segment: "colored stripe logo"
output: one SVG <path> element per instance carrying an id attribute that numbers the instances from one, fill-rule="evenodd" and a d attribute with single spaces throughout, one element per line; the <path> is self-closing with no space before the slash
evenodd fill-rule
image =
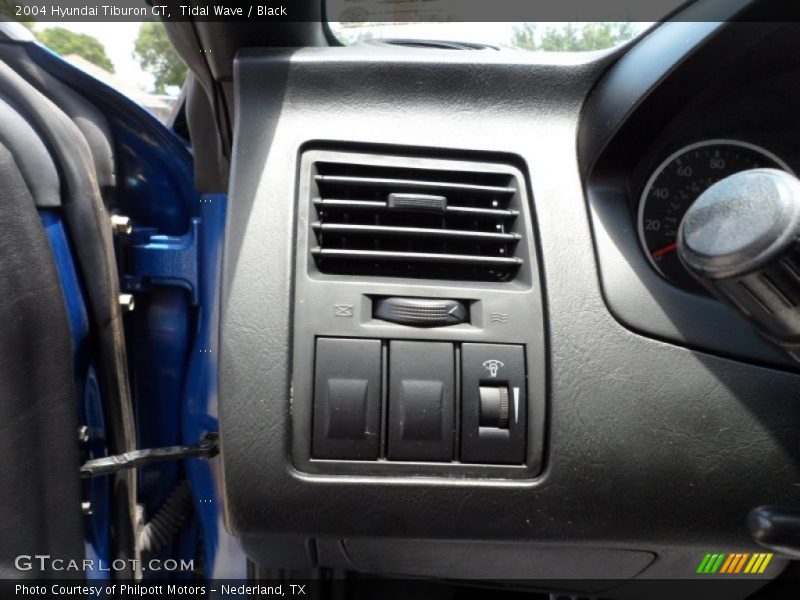
<path id="1" fill-rule="evenodd" d="M 773 556 L 773 553 L 706 553 L 695 573 L 702 574 L 760 574 L 764 573 Z"/>

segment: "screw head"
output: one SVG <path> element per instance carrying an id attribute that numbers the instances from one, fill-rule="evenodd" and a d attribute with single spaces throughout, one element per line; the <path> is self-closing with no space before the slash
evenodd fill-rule
<path id="1" fill-rule="evenodd" d="M 111 221 L 112 229 L 115 234 L 128 235 L 133 231 L 132 222 L 131 218 L 123 215 L 111 215 Z"/>
<path id="2" fill-rule="evenodd" d="M 123 310 L 130 312 L 134 310 L 135 306 L 135 297 L 131 294 L 119 294 L 118 299 L 119 303 Z"/>

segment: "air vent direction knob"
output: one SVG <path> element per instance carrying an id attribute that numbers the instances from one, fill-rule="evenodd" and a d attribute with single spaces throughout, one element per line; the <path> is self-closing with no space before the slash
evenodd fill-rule
<path id="1" fill-rule="evenodd" d="M 678 254 L 685 267 L 705 288 L 746 317 L 762 335 L 785 350 L 796 360 L 800 360 L 800 212 L 800 181 L 789 173 L 774 169 L 753 169 L 732 175 L 713 185 L 698 198 L 685 214 L 678 233 Z"/>
<path id="2" fill-rule="evenodd" d="M 445 196 L 411 193 L 390 193 L 387 198 L 387 210 L 392 211 L 421 212 L 425 212 L 437 214 L 446 214 L 447 208 L 447 199 Z"/>

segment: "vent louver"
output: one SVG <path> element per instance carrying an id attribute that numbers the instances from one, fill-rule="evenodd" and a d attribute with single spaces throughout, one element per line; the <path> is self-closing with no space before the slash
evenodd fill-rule
<path id="1" fill-rule="evenodd" d="M 398 158 L 397 163 L 407 160 L 409 166 L 390 166 L 318 161 L 313 163 L 311 171 L 311 226 L 316 242 L 310 250 L 319 270 L 328 273 L 487 281 L 506 281 L 514 278 L 523 262 L 516 251 L 522 236 L 518 178 L 509 172 L 485 170 L 454 170 L 419 168 L 420 160 Z"/>

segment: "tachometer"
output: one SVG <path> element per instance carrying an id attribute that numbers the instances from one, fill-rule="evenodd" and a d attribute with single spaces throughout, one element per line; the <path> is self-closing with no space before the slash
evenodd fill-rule
<path id="1" fill-rule="evenodd" d="M 641 196 L 638 215 L 639 236 L 647 257 L 655 269 L 663 276 L 675 284 L 688 289 L 696 289 L 697 285 L 692 277 L 683 267 L 676 253 L 678 228 L 685 213 L 698 196 L 716 182 L 730 175 L 748 169 L 769 167 L 792 171 L 783 161 L 767 150 L 749 143 L 731 140 L 709 140 L 686 146 L 673 154 L 660 164 L 647 183 Z"/>

